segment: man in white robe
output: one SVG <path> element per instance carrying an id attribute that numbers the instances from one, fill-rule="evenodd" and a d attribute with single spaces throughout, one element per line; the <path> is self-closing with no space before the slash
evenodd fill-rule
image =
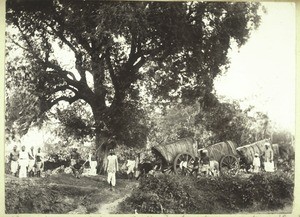
<path id="1" fill-rule="evenodd" d="M 27 176 L 27 168 L 29 163 L 29 159 L 28 152 L 25 151 L 25 146 L 22 146 L 21 151 L 19 155 L 19 168 L 20 166 L 19 174 L 19 178 L 26 178 Z"/>

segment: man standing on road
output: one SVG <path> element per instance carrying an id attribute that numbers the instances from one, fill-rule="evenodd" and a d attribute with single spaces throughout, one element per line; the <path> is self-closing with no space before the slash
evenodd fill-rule
<path id="1" fill-rule="evenodd" d="M 17 151 L 17 147 L 16 144 L 13 148 L 12 152 L 10 154 L 10 163 L 11 171 L 12 175 L 17 176 L 18 166 L 19 155 L 19 151 Z"/>
<path id="2" fill-rule="evenodd" d="M 105 172 L 106 170 L 108 175 L 107 180 L 110 185 L 110 190 L 114 191 L 114 188 L 116 184 L 116 173 L 118 170 L 118 161 L 117 157 L 114 152 L 115 151 L 111 150 L 109 152 L 109 156 L 107 158 L 107 162 Z"/>
<path id="3" fill-rule="evenodd" d="M 28 169 L 28 175 L 29 177 L 33 177 L 34 175 L 35 158 L 34 148 L 33 145 L 30 149 L 30 151 L 28 153 L 29 158 Z"/>
<path id="4" fill-rule="evenodd" d="M 19 173 L 19 178 L 26 178 L 27 176 L 27 170 L 29 159 L 28 152 L 25 151 L 25 146 L 23 145 L 21 149 L 21 151 L 19 155 L 19 164 L 20 168 Z"/>

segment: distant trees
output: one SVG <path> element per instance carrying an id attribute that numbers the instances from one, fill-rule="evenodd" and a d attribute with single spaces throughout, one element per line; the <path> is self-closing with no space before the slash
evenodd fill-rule
<path id="1" fill-rule="evenodd" d="M 235 101 L 220 102 L 213 94 L 208 94 L 209 100 L 204 100 L 202 104 L 198 103 L 189 106 L 180 104 L 174 105 L 161 114 L 156 114 L 150 119 L 153 120 L 151 131 L 149 135 L 149 140 L 152 145 L 170 142 L 185 137 L 192 137 L 197 140 L 200 146 L 207 146 L 221 141 L 230 140 L 234 141 L 240 146 L 248 144 L 267 138 L 272 138 L 272 134 L 276 132 L 274 128 L 273 124 L 267 115 L 263 113 L 255 111 L 253 107 L 242 109 L 239 102 Z"/>

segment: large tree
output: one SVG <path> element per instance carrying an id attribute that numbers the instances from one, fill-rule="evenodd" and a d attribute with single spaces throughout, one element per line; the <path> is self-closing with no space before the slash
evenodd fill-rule
<path id="1" fill-rule="evenodd" d="M 229 62 L 227 55 L 231 43 L 235 42 L 240 46 L 244 44 L 249 37 L 251 30 L 258 26 L 261 17 L 257 13 L 260 7 L 259 3 L 243 2 L 236 3 L 221 2 L 125 2 L 53 0 L 34 1 L 11 0 L 7 2 L 7 25 L 10 30 L 7 35 L 8 41 L 15 44 L 23 49 L 22 59 L 30 60 L 32 64 L 31 70 L 18 68 L 23 74 L 22 78 L 27 79 L 34 85 L 36 94 L 40 100 L 40 110 L 42 114 L 61 101 L 66 101 L 71 104 L 80 99 L 86 102 L 91 108 L 95 124 L 96 143 L 103 154 L 107 148 L 107 139 L 113 137 L 120 139 L 119 132 L 129 130 L 130 117 L 134 118 L 135 113 L 142 113 L 139 101 L 142 96 L 140 92 L 140 85 L 149 90 L 154 98 L 169 100 L 173 98 L 180 98 L 186 103 L 201 99 L 212 90 L 214 78 L 228 67 Z M 56 53 L 62 53 L 73 56 L 72 69 L 65 66 L 57 57 Z M 13 76 L 16 71 L 13 64 L 8 64 L 7 71 L 7 76 Z M 91 74 L 93 86 L 89 85 L 87 74 Z"/>

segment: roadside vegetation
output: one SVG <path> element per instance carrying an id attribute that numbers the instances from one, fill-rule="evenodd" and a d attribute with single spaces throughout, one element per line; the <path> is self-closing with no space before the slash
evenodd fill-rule
<path id="1" fill-rule="evenodd" d="M 83 177 L 77 180 L 72 174 L 57 174 L 42 178 L 30 178 L 20 179 L 6 174 L 5 207 L 5 211 L 7 214 L 20 213 L 42 213 L 53 214 L 76 213 L 80 214 L 93 213 L 97 212 L 103 204 L 119 199 L 121 195 L 125 195 L 131 191 L 136 182 L 130 182 L 124 179 L 119 179 L 117 182 L 118 185 L 115 192 L 110 192 L 105 176 Z"/>
<path id="2" fill-rule="evenodd" d="M 138 188 L 133 191 L 132 195 L 120 204 L 120 213 L 129 213 L 136 209 L 138 213 L 151 213 L 182 214 L 186 213 L 191 214 L 217 214 L 245 212 L 271 211 L 275 211 L 291 205 L 293 201 L 293 175 L 287 173 L 277 172 L 271 174 L 261 173 L 248 176 L 239 176 L 231 177 L 227 176 L 215 177 L 204 177 L 197 179 L 189 177 L 185 177 L 164 175 L 156 177 L 151 177 L 142 179 Z"/>

